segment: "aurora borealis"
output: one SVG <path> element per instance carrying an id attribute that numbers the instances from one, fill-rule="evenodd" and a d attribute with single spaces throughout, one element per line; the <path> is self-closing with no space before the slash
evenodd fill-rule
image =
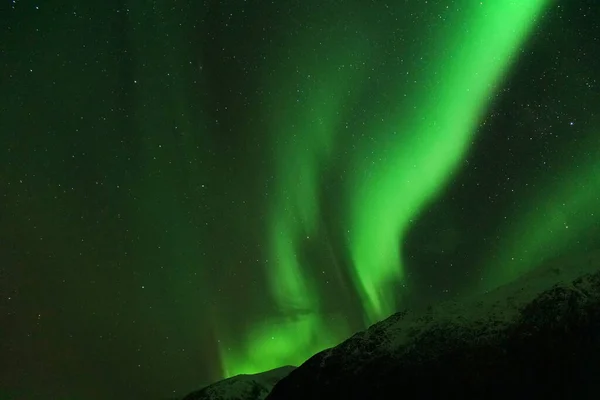
<path id="1" fill-rule="evenodd" d="M 164 398 L 183 394 L 224 377 L 299 363 L 402 308 L 493 288 L 530 270 L 545 259 L 600 248 L 600 12 L 593 1 L 534 0 L 393 2 L 340 1 L 127 1 L 40 3 L 17 0 L 1 9 L 0 150 L 0 398 Z"/>

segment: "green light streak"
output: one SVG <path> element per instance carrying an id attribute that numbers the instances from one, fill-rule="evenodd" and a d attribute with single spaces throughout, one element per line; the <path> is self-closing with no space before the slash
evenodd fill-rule
<path id="1" fill-rule="evenodd" d="M 459 15 L 447 19 L 445 27 L 434 37 L 433 46 L 438 57 L 421 73 L 415 73 L 418 82 L 425 82 L 426 87 L 420 87 L 413 95 L 417 100 L 414 108 L 397 109 L 387 126 L 373 127 L 369 131 L 383 130 L 389 136 L 385 141 L 368 150 L 374 157 L 363 156 L 358 161 L 360 175 L 355 177 L 356 186 L 351 199 L 351 228 L 348 235 L 354 266 L 356 283 L 363 299 L 367 323 L 372 323 L 396 311 L 394 291 L 403 275 L 399 248 L 411 220 L 416 217 L 445 185 L 465 155 L 480 118 L 495 88 L 508 68 L 545 4 L 544 0 L 524 1 L 462 2 Z"/>
<path id="2" fill-rule="evenodd" d="M 270 257 L 266 266 L 271 295 L 280 315 L 271 316 L 252 329 L 243 348 L 221 352 L 226 377 L 242 373 L 254 373 L 286 365 L 298 365 L 311 355 L 338 342 L 350 333 L 345 324 L 333 323 L 321 314 L 318 293 L 305 267 L 299 264 L 298 255 L 303 243 L 315 234 L 321 220 L 318 198 L 321 182 L 319 174 L 326 166 L 335 149 L 335 136 L 342 122 L 340 112 L 357 96 L 356 83 L 365 72 L 363 66 L 367 56 L 368 45 L 360 34 L 350 35 L 339 25 L 324 25 L 321 29 L 307 30 L 296 46 L 285 46 L 296 54 L 304 54 L 303 48 L 310 48 L 311 57 L 289 57 L 290 50 L 282 52 L 277 59 L 287 61 L 278 63 L 275 76 L 268 76 L 271 99 L 265 108 L 271 116 L 269 126 L 274 142 L 276 168 L 268 230 L 268 238 Z"/>

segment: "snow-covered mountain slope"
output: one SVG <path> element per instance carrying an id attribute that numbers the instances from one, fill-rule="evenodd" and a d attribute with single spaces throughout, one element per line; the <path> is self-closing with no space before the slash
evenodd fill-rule
<path id="1" fill-rule="evenodd" d="M 492 291 L 457 302 L 448 302 L 427 308 L 402 311 L 352 337 L 336 347 L 318 353 L 275 385 L 267 400 L 342 399 L 443 398 L 503 398 L 507 396 L 521 398 L 600 398 L 600 250 L 580 256 L 553 260 L 515 281 Z"/>
<path id="2" fill-rule="evenodd" d="M 223 380 L 210 385 L 200 390 L 188 394 L 183 400 L 263 400 L 267 395 L 275 384 L 282 378 L 290 373 L 296 367 L 290 366 L 285 366 L 276 369 L 257 374 L 249 375 L 240 375 Z"/>

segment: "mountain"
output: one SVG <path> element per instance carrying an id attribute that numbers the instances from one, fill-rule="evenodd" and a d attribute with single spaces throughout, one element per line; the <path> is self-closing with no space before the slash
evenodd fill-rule
<path id="1" fill-rule="evenodd" d="M 425 308 L 402 311 L 350 338 L 336 347 L 318 353 L 278 382 L 266 399 L 270 400 L 343 399 L 372 400 L 402 398 L 434 399 L 439 398 L 572 398 L 583 399 L 600 398 L 600 283 L 600 250 L 580 256 L 554 260 L 508 284 L 491 291 L 459 301 L 447 302 Z"/>
<path id="2" fill-rule="evenodd" d="M 239 375 L 217 382 L 197 391 L 188 394 L 183 400 L 263 400 L 279 380 L 296 368 L 292 366 L 285 366 L 276 369 L 257 374 L 249 375 Z"/>

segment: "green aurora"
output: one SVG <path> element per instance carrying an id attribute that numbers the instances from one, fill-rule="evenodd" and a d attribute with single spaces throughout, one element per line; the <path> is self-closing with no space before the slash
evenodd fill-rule
<path id="1" fill-rule="evenodd" d="M 370 325 L 392 314 L 396 309 L 395 289 L 402 283 L 404 270 L 399 246 L 410 224 L 447 183 L 468 151 L 474 134 L 490 100 L 546 5 L 546 0 L 530 0 L 522 2 L 463 2 L 450 8 L 432 11 L 427 18 L 436 19 L 444 13 L 443 22 L 425 21 L 434 30 L 410 57 L 430 57 L 423 69 L 404 68 L 402 59 L 387 68 L 397 71 L 398 79 L 393 89 L 397 94 L 382 99 L 379 105 L 389 117 L 369 121 L 360 128 L 383 138 L 374 144 L 362 143 L 349 179 L 347 245 L 351 254 L 354 284 L 362 300 L 365 324 Z M 336 318 L 332 324 L 323 318 L 318 296 L 310 276 L 304 273 L 298 255 L 303 242 L 315 234 L 320 216 L 318 201 L 319 175 L 335 152 L 343 116 L 355 103 L 354 98 L 367 77 L 370 57 L 364 31 L 377 35 L 378 28 L 361 25 L 354 13 L 341 13 L 338 17 L 344 24 L 329 24 L 321 29 L 329 30 L 321 41 L 322 30 L 300 31 L 286 47 L 288 54 L 297 54 L 298 59 L 280 54 L 275 61 L 283 60 L 278 75 L 268 77 L 274 87 L 272 105 L 279 104 L 284 111 L 274 118 L 270 127 L 276 153 L 278 196 L 273 201 L 268 241 L 271 251 L 269 278 L 272 296 L 282 315 L 255 325 L 238 351 L 221 351 L 225 377 L 268 370 L 283 365 L 298 365 L 313 354 L 344 339 L 352 333 Z M 320 50 L 307 60 L 301 57 L 303 46 L 315 46 Z M 295 88 L 301 93 L 298 100 L 282 88 Z M 354 34 L 346 32 L 346 23 L 356 27 Z M 404 101 L 405 96 L 414 99 L 408 107 Z M 532 266 L 525 263 L 519 270 Z"/>
<path id="2" fill-rule="evenodd" d="M 82 398 L 93 400 L 129 398 L 175 398 L 221 378 L 299 364 L 326 347 L 332 346 L 401 309 L 486 291 L 517 278 L 546 259 L 598 249 L 600 234 L 600 98 L 599 7 L 589 0 L 560 0 L 298 1 L 210 0 L 199 2 L 156 0 L 105 1 L 52 4 L 15 1 L 1 14 L 0 51 L 2 61 L 0 112 L 0 303 L 2 396 L 13 399 Z"/>

